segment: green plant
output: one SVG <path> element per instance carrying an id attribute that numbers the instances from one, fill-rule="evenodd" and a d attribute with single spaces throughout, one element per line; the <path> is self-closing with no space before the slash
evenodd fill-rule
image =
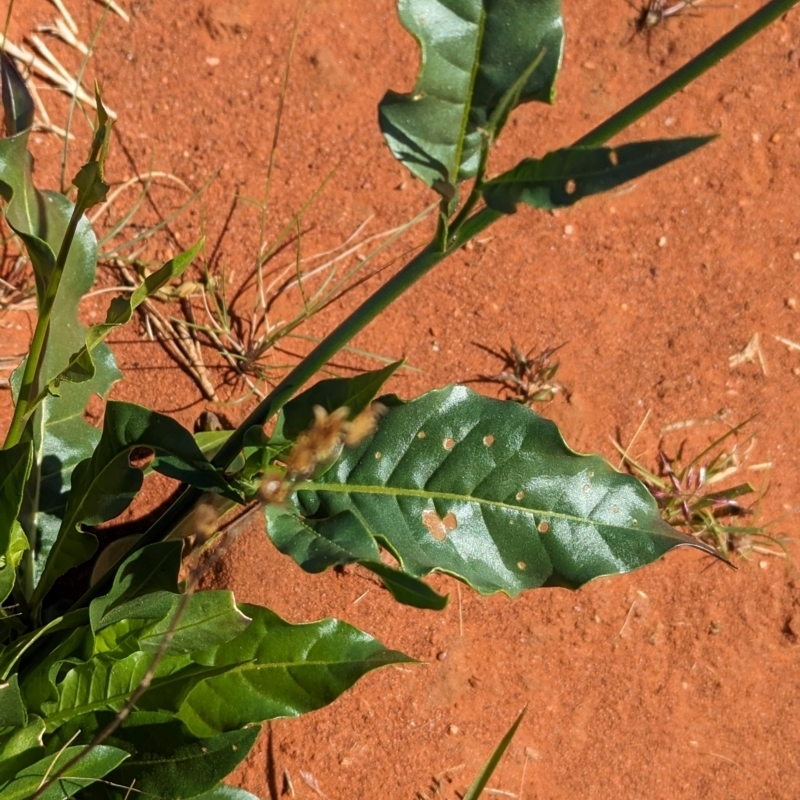
<path id="1" fill-rule="evenodd" d="M 741 443 L 735 443 L 727 449 L 725 444 L 745 426 L 746 422 L 730 429 L 692 458 L 685 458 L 686 441 L 682 442 L 672 458 L 665 450 L 663 442 L 658 445 L 656 471 L 649 470 L 631 456 L 620 444 L 616 443 L 626 467 L 641 479 L 656 500 L 662 517 L 668 524 L 685 531 L 699 540 L 713 547 L 726 557 L 733 553 L 747 556 L 752 553 L 783 555 L 783 541 L 767 533 L 767 529 L 773 523 L 762 524 L 758 521 L 761 493 L 750 507 L 743 505 L 739 499 L 756 494 L 756 489 L 747 481 L 730 485 L 732 478 L 739 472 Z M 742 524 L 735 521 L 749 517 L 751 524 Z M 765 545 L 778 546 L 781 550 L 766 549 Z"/>
<path id="2" fill-rule="evenodd" d="M 432 242 L 361 305 L 282 380 L 236 431 L 213 433 L 202 450 L 189 432 L 166 416 L 129 403 L 107 402 L 102 432 L 87 425 L 82 416 L 90 392 L 102 395 L 121 377 L 103 340 L 149 296 L 183 272 L 202 247 L 202 241 L 146 278 L 129 299 L 112 300 L 105 323 L 84 330 L 76 316 L 77 299 L 92 285 L 97 241 L 83 213 L 105 197 L 104 162 L 110 124 L 98 96 L 98 122 L 88 161 L 75 178 L 76 202 L 33 188 L 26 144 L 33 116 L 30 98 L 8 59 L 2 60 L 6 138 L 0 141 L 0 182 L 7 221 L 28 249 L 36 280 L 39 317 L 27 358 L 13 378 L 15 410 L 0 458 L 0 595 L 3 599 L 0 669 L 0 798 L 125 797 L 131 789 L 157 797 L 223 797 L 220 781 L 247 754 L 265 720 L 305 713 L 330 702 L 372 668 L 412 660 L 336 619 L 292 626 L 264 607 L 237 604 L 229 591 L 194 592 L 203 564 L 190 555 L 186 580 L 179 580 L 184 538 L 205 544 L 221 537 L 221 516 L 233 507 L 263 508 L 271 541 L 310 573 L 353 562 L 371 571 L 400 602 L 435 610 L 448 602 L 422 579 L 433 571 L 446 572 L 485 594 L 552 586 L 577 587 L 596 577 L 625 572 L 650 563 L 678 545 L 716 551 L 664 523 L 646 486 L 595 456 L 578 455 L 567 447 L 556 427 L 523 406 L 482 397 L 458 386 L 432 391 L 408 403 L 380 392 L 399 362 L 349 379 L 325 379 L 301 390 L 353 336 L 427 272 L 522 202 L 543 209 L 572 205 L 586 195 L 602 192 L 695 150 L 711 139 L 706 136 L 605 147 L 601 145 L 795 3 L 776 0 L 680 71 L 572 145 L 488 178 L 491 148 L 516 104 L 550 100 L 561 60 L 562 24 L 558 0 L 438 3 L 434 0 L 400 0 L 401 20 L 423 46 L 423 68 L 412 94 L 387 93 L 380 107 L 381 127 L 395 156 L 440 195 L 438 221 Z M 91 529 L 125 510 L 152 470 L 186 484 L 178 500 L 78 597 L 73 590 L 74 568 L 88 563 L 98 545 Z M 230 536 L 213 555 L 223 557 Z"/>
<path id="3" fill-rule="evenodd" d="M 553 355 L 565 345 L 550 347 L 544 349 L 534 356 L 535 347 L 524 353 L 512 339 L 510 349 L 501 348 L 499 352 L 479 344 L 479 347 L 503 361 L 503 369 L 499 374 L 483 376 L 478 380 L 482 382 L 498 384 L 505 390 L 508 398 L 522 404 L 532 407 L 534 403 L 551 402 L 559 391 L 566 391 L 564 386 L 554 380 L 560 365 L 557 361 L 551 361 Z"/>

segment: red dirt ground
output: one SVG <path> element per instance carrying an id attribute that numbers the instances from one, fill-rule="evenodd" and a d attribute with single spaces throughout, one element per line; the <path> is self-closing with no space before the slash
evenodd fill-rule
<path id="1" fill-rule="evenodd" d="M 276 721 L 231 781 L 263 797 L 284 797 L 284 770 L 298 798 L 453 798 L 460 795 L 523 705 L 529 711 L 486 796 L 550 799 L 795 798 L 800 784 L 800 580 L 786 559 L 759 555 L 733 571 L 694 552 L 680 551 L 633 575 L 598 581 L 580 591 L 548 590 L 517 598 L 481 598 L 441 576 L 432 581 L 453 600 L 441 614 L 399 607 L 357 572 L 309 577 L 274 551 L 259 525 L 238 537 L 215 581 L 235 590 L 238 600 L 266 604 L 294 622 L 337 615 L 427 664 L 372 673 L 332 706 L 301 719 Z M 648 410 L 652 413 L 633 451 L 652 464 L 661 426 L 730 409 L 725 421 L 737 423 L 755 414 L 755 443 L 740 478 L 769 483 L 761 514 L 769 520 L 796 506 L 800 474 L 800 428 L 795 406 L 800 388 L 800 354 L 773 337 L 800 342 L 800 118 L 800 11 L 796 10 L 634 128 L 628 140 L 716 132 L 721 138 L 705 149 L 614 194 L 592 198 L 559 215 L 523 211 L 497 225 L 479 244 L 443 265 L 356 340 L 355 347 L 393 357 L 405 356 L 420 372 L 403 372 L 389 387 L 403 396 L 500 370 L 500 364 L 477 345 L 547 347 L 565 342 L 558 378 L 573 392 L 540 409 L 558 422 L 572 447 L 614 455 L 610 438 L 630 441 Z M 258 214 L 241 202 L 230 216 L 234 195 L 261 195 L 295 13 L 295 0 L 185 0 L 181 3 L 127 2 L 131 24 L 109 16 L 91 66 L 120 120 L 108 174 L 113 182 L 152 166 L 175 173 L 194 188 L 221 169 L 204 202 L 173 225 L 176 239 L 188 247 L 203 225 L 226 268 L 243 277 L 258 247 Z M 402 224 L 433 198 L 392 159 L 376 125 L 376 104 L 386 89 L 409 90 L 416 74 L 418 50 L 397 20 L 393 1 L 309 0 L 298 36 L 272 187 L 268 234 L 273 237 L 334 166 L 336 174 L 307 218 L 304 255 L 335 247 L 372 214 L 371 233 Z M 499 144 L 493 170 L 574 140 L 755 10 L 752 0 L 672 19 L 646 39 L 631 35 L 637 12 L 622 0 L 576 0 L 565 3 L 567 49 L 555 107 L 532 105 L 519 109 Z M 205 406 L 197 388 L 160 348 L 132 329 L 113 344 L 126 379 L 112 395 L 150 405 L 190 425 Z M 16 7 L 10 37 L 16 41 L 56 12 L 42 0 L 27 0 Z M 306 332 L 320 336 L 377 283 L 374 278 L 311 322 Z M 45 134 L 37 137 L 39 182 L 53 186 L 59 141 Z M 71 0 L 84 39 L 100 17 L 99 4 Z M 758 332 L 766 363 L 728 364 Z M 23 337 L 29 323 L 19 314 L 4 314 L 0 326 Z M 693 440 L 705 443 L 727 429 L 721 423 L 692 429 Z M 797 517 L 789 516 L 773 532 L 797 537 Z M 223 409 L 235 421 L 253 406 L 250 401 Z M 87 322 L 101 315 L 104 298 L 86 307 Z M 48 92 L 44 97 L 55 122 L 62 105 Z M 183 198 L 163 189 L 163 203 L 175 207 Z M 66 50 L 53 45 L 69 65 L 78 63 Z M 768 463 L 770 471 L 747 471 L 747 465 Z M 3 355 L 19 349 L 7 336 Z"/>

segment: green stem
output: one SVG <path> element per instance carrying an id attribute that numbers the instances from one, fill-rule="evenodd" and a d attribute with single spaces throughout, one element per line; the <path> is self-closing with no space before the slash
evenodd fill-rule
<path id="1" fill-rule="evenodd" d="M 575 142 L 573 147 L 588 147 L 600 145 L 631 125 L 703 74 L 797 4 L 800 0 L 772 0 L 683 66 L 645 93 Z"/>

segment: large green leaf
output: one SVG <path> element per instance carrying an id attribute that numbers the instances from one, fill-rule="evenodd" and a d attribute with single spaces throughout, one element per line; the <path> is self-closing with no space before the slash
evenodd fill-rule
<path id="1" fill-rule="evenodd" d="M 39 795 L 40 800 L 61 800 L 72 796 L 95 781 L 104 777 L 127 758 L 128 754 L 124 751 L 107 745 L 99 745 L 92 748 L 79 760 Z M 26 800 L 48 780 L 58 773 L 79 754 L 83 754 L 86 748 L 78 746 L 68 747 L 21 770 L 16 777 L 0 789 L 0 800 Z"/>
<path id="2" fill-rule="evenodd" d="M 99 432 L 82 418 L 89 397 L 96 393 L 104 398 L 113 383 L 121 377 L 109 349 L 102 342 L 94 351 L 95 374 L 91 381 L 63 387 L 60 396 L 47 398 L 29 420 L 25 437 L 34 443 L 35 461 L 28 483 L 21 521 L 31 543 L 28 584 L 32 585 L 39 576 L 59 529 L 74 466 L 91 453 L 99 438 Z M 42 298 L 74 208 L 67 198 L 56 192 L 38 192 L 30 176 L 32 160 L 27 150 L 30 127 L 0 141 L 0 195 L 6 200 L 5 216 L 10 226 L 24 242 L 32 263 L 39 303 Z M 87 219 L 83 216 L 78 224 L 50 319 L 50 332 L 39 387 L 44 386 L 64 368 L 70 356 L 83 345 L 86 330 L 78 318 L 79 302 L 94 283 L 97 252 L 95 236 Z M 17 392 L 22 372 L 20 367 L 12 379 L 12 385 Z"/>
<path id="3" fill-rule="evenodd" d="M 82 530 L 84 526 L 95 525 L 113 518 L 124 511 L 142 487 L 143 470 L 130 464 L 130 454 L 136 448 L 147 448 L 155 454 L 150 467 L 167 476 L 206 490 L 216 490 L 234 500 L 238 499 L 224 479 L 202 454 L 190 433 L 171 418 L 130 403 L 108 402 L 106 410 L 102 436 L 93 454 L 75 468 L 69 500 L 63 513 L 63 523 L 31 602 L 35 608 L 56 580 L 69 569 L 87 560 L 95 550 L 96 538 Z"/>
<path id="4" fill-rule="evenodd" d="M 295 717 L 329 704 L 366 673 L 378 667 L 413 661 L 401 653 L 387 649 L 374 638 L 341 621 L 330 619 L 308 624 L 291 625 L 268 609 L 251 605 L 241 605 L 242 611 L 253 620 L 249 628 L 231 642 L 192 657 L 204 666 L 233 667 L 220 676 L 203 681 L 189 693 L 178 715 L 196 736 L 210 736 L 280 717 Z"/>
<path id="5" fill-rule="evenodd" d="M 104 742 L 129 753 L 129 758 L 109 775 L 105 784 L 94 786 L 80 796 L 86 800 L 130 800 L 129 786 L 134 786 L 136 796 L 173 800 L 177 798 L 193 798 L 216 790 L 221 779 L 225 777 L 245 758 L 259 734 L 260 728 L 256 726 L 203 739 L 191 735 L 181 722 L 164 713 L 133 711 Z M 87 743 L 114 720 L 114 715 L 108 711 L 74 717 L 48 739 L 48 748 L 52 751 L 69 743 Z M 229 795 L 227 800 L 239 800 L 238 795 Z M 220 794 L 220 800 L 226 800 L 226 794 Z"/>
<path id="6" fill-rule="evenodd" d="M 120 710 L 138 688 L 156 653 L 162 656 L 155 669 L 151 688 L 142 703 L 151 710 L 177 710 L 180 700 L 200 679 L 218 674 L 221 668 L 197 663 L 186 654 L 223 645 L 241 634 L 248 627 L 249 619 L 236 607 L 232 593 L 225 591 L 207 591 L 184 597 L 163 592 L 136 598 L 113 610 L 105 620 L 108 624 L 93 637 L 89 631 L 77 655 L 48 665 L 48 676 L 56 695 L 55 699 L 42 702 L 41 707 L 49 729 L 53 730 L 68 719 L 99 709 Z M 161 644 L 168 629 L 173 635 L 164 649 Z"/>
<path id="7" fill-rule="evenodd" d="M 617 472 L 598 456 L 578 455 L 567 447 L 555 425 L 523 406 L 480 396 L 462 386 L 427 393 L 411 403 L 391 408 L 372 439 L 357 449 L 347 451 L 322 478 L 304 483 L 297 497 L 298 522 L 331 548 L 358 540 L 365 549 L 367 535 L 390 550 L 405 571 L 418 578 L 438 569 L 462 579 L 484 594 L 502 591 L 510 595 L 544 585 L 579 586 L 598 576 L 625 572 L 650 563 L 677 545 L 688 545 L 714 552 L 662 522 L 651 494 L 638 480 Z"/>
<path id="8" fill-rule="evenodd" d="M 412 92 L 404 95 L 389 91 L 381 101 L 379 113 L 381 129 L 395 157 L 430 186 L 457 183 L 476 174 L 480 153 L 488 136 L 496 137 L 508 113 L 494 113 L 538 58 L 542 61 L 515 95 L 515 102 L 538 101 L 552 102 L 554 81 L 560 65 L 563 46 L 563 27 L 559 0 L 398 0 L 401 23 L 416 38 L 421 48 L 421 72 Z"/>
<path id="9" fill-rule="evenodd" d="M 488 206 L 504 213 L 514 213 L 518 203 L 522 202 L 539 209 L 552 209 L 568 206 L 589 195 L 605 192 L 657 168 L 693 151 L 715 138 L 711 135 L 667 140 L 646 141 L 612 147 L 586 148 L 566 148 L 549 153 L 541 159 L 525 159 L 512 169 L 485 183 L 482 192 Z"/>

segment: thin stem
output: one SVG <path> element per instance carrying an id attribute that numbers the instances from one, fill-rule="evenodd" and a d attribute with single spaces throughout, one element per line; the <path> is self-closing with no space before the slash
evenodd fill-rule
<path id="1" fill-rule="evenodd" d="M 628 127 L 699 77 L 797 4 L 800 0 L 772 0 L 683 66 L 574 143 L 573 147 L 588 147 L 600 145 Z"/>

